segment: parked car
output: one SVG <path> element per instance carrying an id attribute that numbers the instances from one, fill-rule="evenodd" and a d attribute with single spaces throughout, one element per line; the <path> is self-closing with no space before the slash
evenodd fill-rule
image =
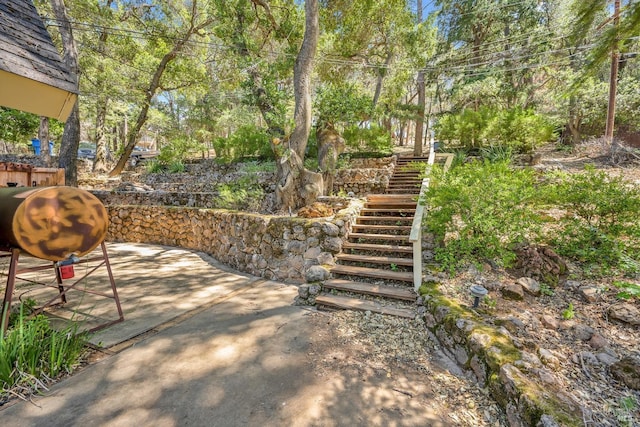
<path id="1" fill-rule="evenodd" d="M 84 148 L 79 148 L 77 154 L 77 158 L 89 159 L 91 160 L 95 158 L 95 151 L 94 149 Z"/>
<path id="2" fill-rule="evenodd" d="M 150 150 L 146 148 L 136 146 L 130 155 L 129 162 L 132 166 L 136 166 L 139 162 L 155 158 L 159 155 L 159 151 L 154 150 Z"/>

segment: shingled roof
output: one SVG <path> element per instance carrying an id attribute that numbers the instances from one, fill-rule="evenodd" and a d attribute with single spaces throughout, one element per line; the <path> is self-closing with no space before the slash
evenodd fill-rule
<path id="1" fill-rule="evenodd" d="M 76 74 L 71 73 L 63 61 L 34 5 L 32 0 L 0 0 L 0 105 L 62 120 L 66 120 L 77 98 Z"/>

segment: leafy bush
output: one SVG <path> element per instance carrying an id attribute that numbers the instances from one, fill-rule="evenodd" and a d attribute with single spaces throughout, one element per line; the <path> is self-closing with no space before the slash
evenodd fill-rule
<path id="1" fill-rule="evenodd" d="M 593 269 L 595 274 L 605 274 L 613 270 L 620 270 L 627 274 L 640 274 L 640 228 L 637 219 L 640 208 L 640 190 L 620 177 L 610 178 L 604 171 L 597 171 L 592 167 L 588 167 L 583 174 L 556 174 L 546 188 L 545 194 L 547 203 L 563 208 L 567 213 L 561 220 L 562 233 L 555 232 L 548 238 L 561 254 L 581 262 Z"/>
<path id="2" fill-rule="evenodd" d="M 251 174 L 266 172 L 270 172 L 272 173 L 276 171 L 276 167 L 275 162 L 271 161 L 262 162 L 254 161 L 251 161 L 243 163 L 242 170 L 244 173 Z"/>
<path id="3" fill-rule="evenodd" d="M 483 107 L 476 111 L 471 109 L 465 109 L 458 113 L 454 114 L 446 114 L 439 119 L 435 126 L 436 133 L 439 139 L 449 141 L 457 141 L 464 147 L 468 149 L 482 147 L 483 132 L 487 125 L 491 111 L 489 108 Z"/>
<path id="4" fill-rule="evenodd" d="M 632 277 L 640 274 L 640 227 L 636 216 L 640 209 L 640 190 L 619 177 L 610 179 L 605 172 L 589 168 L 582 174 L 551 174 L 538 181 L 532 170 L 510 168 L 507 162 L 485 162 L 473 162 L 452 168 L 446 176 L 435 168 L 427 198 L 430 210 L 426 218 L 426 225 L 435 235 L 440 245 L 436 250 L 436 258 L 449 272 L 467 262 L 480 263 L 491 259 L 507 267 L 515 258 L 515 246 L 520 242 L 547 243 L 560 255 L 580 263 L 588 274 L 597 275 L 622 273 Z M 560 208 L 562 216 L 545 214 L 549 207 Z"/>
<path id="5" fill-rule="evenodd" d="M 524 110 L 520 108 L 504 110 L 497 111 L 488 121 L 486 127 L 482 133 L 483 139 L 495 145 L 507 147 L 518 153 L 530 153 L 538 146 L 545 142 L 548 142 L 554 138 L 554 126 L 549 119 L 530 110 Z"/>
<path id="6" fill-rule="evenodd" d="M 356 126 L 350 126 L 344 130 L 343 135 L 347 147 L 353 152 L 366 151 L 373 151 L 387 155 L 391 155 L 393 150 L 393 146 L 390 134 L 384 128 L 376 126 L 372 126 L 369 128 L 363 128 Z"/>
<path id="7" fill-rule="evenodd" d="M 511 147 L 503 145 L 490 145 L 492 146 L 485 147 L 480 150 L 480 153 L 483 159 L 485 159 L 491 162 L 511 162 L 513 154 L 513 151 Z"/>
<path id="8" fill-rule="evenodd" d="M 162 162 L 156 159 L 153 159 L 145 163 L 145 169 L 147 173 L 160 173 L 164 172 L 165 168 Z"/>
<path id="9" fill-rule="evenodd" d="M 340 123 L 352 123 L 361 121 L 371 115 L 371 102 L 370 97 L 354 84 L 346 83 L 330 83 L 319 87 L 316 91 L 316 95 L 314 99 L 314 107 L 320 120 L 324 122 L 328 121 L 335 124 Z"/>
<path id="10" fill-rule="evenodd" d="M 183 162 L 181 161 L 173 161 L 169 166 L 169 172 L 172 173 L 181 173 L 185 171 L 185 166 Z"/>
<path id="11" fill-rule="evenodd" d="M 270 142 L 270 136 L 265 129 L 260 128 L 254 125 L 243 125 L 236 132 L 227 138 L 218 138 L 214 140 L 214 146 L 217 157 L 224 159 L 226 161 L 231 161 L 240 159 L 244 157 L 258 157 L 262 159 L 273 159 L 274 157 Z"/>
<path id="12" fill-rule="evenodd" d="M 184 162 L 184 160 L 205 149 L 203 144 L 195 139 L 184 135 L 178 135 L 171 138 L 168 143 L 161 147 L 160 152 L 157 160 L 164 165 L 169 165 L 175 162 Z"/>
<path id="13" fill-rule="evenodd" d="M 12 388 L 19 387 L 23 390 L 30 390 L 38 385 L 35 380 L 54 378 L 63 371 L 70 372 L 77 363 L 83 351 L 86 340 L 86 335 L 78 333 L 76 325 L 60 331 L 52 329 L 47 318 L 43 315 L 39 315 L 31 319 L 27 319 L 26 308 L 21 305 L 17 316 L 4 335 L 0 331 L 0 395 L 12 393 Z"/>
<path id="14" fill-rule="evenodd" d="M 238 179 L 232 183 L 222 184 L 218 185 L 217 189 L 219 193 L 219 198 L 216 204 L 218 208 L 236 210 L 258 211 L 266 194 L 260 185 L 255 174 L 248 174 Z"/>
<path id="15" fill-rule="evenodd" d="M 515 259 L 514 245 L 536 235 L 540 220 L 532 208 L 535 192 L 535 177 L 532 171 L 511 169 L 506 162 L 491 163 L 487 161 L 481 162 L 477 161 L 453 168 L 446 175 L 434 167 L 434 175 L 427 193 L 427 201 L 430 209 L 426 217 L 426 227 L 436 235 L 436 240 L 442 243 L 436 250 L 436 260 L 440 262 L 444 268 L 452 272 L 457 267 L 466 262 L 483 262 L 487 260 L 494 260 L 505 266 L 511 265 Z"/>
<path id="16" fill-rule="evenodd" d="M 479 149 L 486 146 L 499 147 L 506 147 L 517 153 L 529 153 L 542 143 L 550 141 L 554 138 L 554 125 L 549 119 L 532 111 L 519 108 L 500 110 L 487 107 L 482 107 L 477 110 L 465 109 L 458 113 L 445 115 L 441 117 L 436 125 L 436 129 L 439 139 L 450 141 L 458 141 L 465 149 Z"/>

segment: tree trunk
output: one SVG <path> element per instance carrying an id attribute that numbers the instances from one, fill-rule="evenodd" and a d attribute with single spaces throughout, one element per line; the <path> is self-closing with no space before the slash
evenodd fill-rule
<path id="1" fill-rule="evenodd" d="M 104 173 L 108 171 L 108 149 L 105 129 L 106 123 L 106 118 L 108 103 L 108 97 L 104 96 L 99 96 L 96 107 L 96 122 L 95 139 L 96 149 L 93 167 L 93 172 L 100 173 Z"/>
<path id="2" fill-rule="evenodd" d="M 612 144 L 614 131 L 615 119 L 616 99 L 619 59 L 619 46 L 618 39 L 617 37 L 611 53 L 611 64 L 609 84 L 609 93 L 607 115 L 605 135 L 605 143 L 610 146 Z M 614 0 L 614 25 L 617 31 L 619 24 L 619 13 L 621 5 L 621 0 Z"/>
<path id="3" fill-rule="evenodd" d="M 418 115 L 416 119 L 416 130 L 414 142 L 414 156 L 418 157 L 422 155 L 423 134 L 424 126 L 424 116 L 426 92 L 425 85 L 425 74 L 423 70 L 419 70 L 417 78 L 418 108 Z M 418 0 L 416 5 L 417 19 L 418 26 L 422 21 L 422 1 Z"/>
<path id="4" fill-rule="evenodd" d="M 40 124 L 38 134 L 38 138 L 41 142 L 41 152 L 40 157 L 48 163 L 50 159 L 49 144 L 48 146 L 49 136 L 49 118 L 41 115 L 40 120 Z"/>
<path id="5" fill-rule="evenodd" d="M 106 173 L 108 170 L 108 151 L 105 126 L 109 100 L 108 82 L 104 74 L 104 65 L 101 61 L 98 65 L 97 75 L 96 77 L 99 94 L 96 101 L 95 138 L 96 151 L 93 166 L 93 172 L 100 173 Z M 99 38 L 99 42 L 97 51 L 104 55 L 108 35 L 106 31 L 102 31 Z M 111 2 L 107 2 L 106 7 L 111 7 Z"/>
<path id="6" fill-rule="evenodd" d="M 109 176 L 115 176 L 119 174 L 123 171 L 138 140 L 142 129 L 148 118 L 148 112 L 153 98 L 160 85 L 163 74 L 170 62 L 174 60 L 194 34 L 196 34 L 211 23 L 212 19 L 210 18 L 199 24 L 194 23 L 198 16 L 197 3 L 194 1 L 191 6 L 191 24 L 184 35 L 176 41 L 172 49 L 164 55 L 157 67 L 145 93 L 145 99 L 136 120 L 136 124 L 132 127 L 126 136 L 127 140 L 124 151 L 113 170 L 109 174 Z"/>
<path id="7" fill-rule="evenodd" d="M 388 68 L 390 64 L 393 57 L 393 53 L 392 50 L 389 50 L 385 59 L 385 67 L 382 69 L 377 69 L 377 78 L 375 90 L 372 105 L 374 110 L 376 107 L 380 96 L 382 91 L 383 85 L 383 81 L 388 72 Z"/>
<path id="8" fill-rule="evenodd" d="M 414 143 L 414 150 L 413 152 L 414 156 L 418 157 L 422 155 L 422 150 L 424 126 L 425 94 L 425 80 L 424 71 L 420 70 L 418 74 L 417 84 L 418 88 L 418 109 L 416 121 L 416 129 Z"/>
<path id="9" fill-rule="evenodd" d="M 65 124 L 60 150 L 58 162 L 59 167 L 65 169 L 65 183 L 69 186 L 77 186 L 77 168 L 76 164 L 78 147 L 80 138 L 80 122 L 78 104 L 77 100 L 72 111 Z M 71 73 L 76 76 L 76 91 L 78 88 L 79 74 L 78 55 L 70 23 L 65 8 L 64 0 L 51 0 L 52 9 L 59 24 L 59 31 L 61 36 L 63 47 L 63 58 Z"/>
<path id="10" fill-rule="evenodd" d="M 324 122 L 317 125 L 316 138 L 318 149 L 318 165 L 323 177 L 324 185 L 323 195 L 332 195 L 333 191 L 333 186 L 334 176 L 336 172 L 339 155 L 344 151 L 345 145 L 345 141 L 337 130 L 329 123 Z"/>
<path id="11" fill-rule="evenodd" d="M 322 175 L 308 170 L 304 167 L 304 157 L 309 135 L 311 128 L 311 116 L 312 110 L 310 88 L 311 73 L 319 36 L 318 7 L 317 0 L 305 0 L 305 29 L 303 41 L 294 66 L 294 88 L 295 102 L 294 117 L 295 127 L 290 137 L 281 142 L 276 139 L 272 146 L 276 155 L 277 172 L 276 201 L 281 210 L 290 212 L 295 209 L 314 202 L 322 192 L 323 184 Z"/>
<path id="12" fill-rule="evenodd" d="M 77 153 L 80 137 L 80 124 L 78 103 L 77 101 L 72 110 L 70 115 L 65 123 L 63 138 L 59 153 L 58 163 L 60 168 L 65 168 L 65 185 L 70 186 L 77 186 L 77 169 L 76 165 L 77 157 Z"/>
<path id="13" fill-rule="evenodd" d="M 268 129 L 268 133 L 277 137 L 282 137 L 285 133 L 282 123 L 277 118 L 282 116 L 278 111 L 276 104 L 273 102 L 264 86 L 262 77 L 257 66 L 251 64 L 248 69 L 250 88 L 256 104 Z M 241 57 L 251 58 L 245 35 L 246 27 L 246 21 L 245 10 L 242 4 L 236 10 L 236 21 L 234 29 L 233 47 L 236 54 Z M 275 29 L 278 27 L 274 19 L 270 14 L 270 9 L 266 3 L 253 1 L 254 5 L 261 5 L 269 16 Z"/>

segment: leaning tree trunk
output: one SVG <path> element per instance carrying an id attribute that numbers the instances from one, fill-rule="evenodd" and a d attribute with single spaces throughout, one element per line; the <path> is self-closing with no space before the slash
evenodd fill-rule
<path id="1" fill-rule="evenodd" d="M 80 122 L 78 104 L 77 100 L 65 124 L 62 142 L 60 147 L 58 163 L 60 168 L 65 168 L 65 183 L 69 186 L 77 186 L 77 169 L 76 162 L 80 136 Z M 65 5 L 63 0 L 51 0 L 52 9 L 59 24 L 59 30 L 63 45 L 63 57 L 66 64 L 69 69 L 76 77 L 76 91 L 78 88 L 79 74 L 78 55 L 69 20 L 66 11 Z"/>
<path id="2" fill-rule="evenodd" d="M 322 175 L 308 170 L 304 166 L 304 156 L 311 127 L 311 110 L 310 79 L 319 35 L 318 8 L 317 0 L 305 0 L 305 31 L 303 41 L 294 68 L 294 84 L 295 104 L 294 117 L 295 127 L 291 135 L 283 141 L 275 139 L 272 145 L 277 161 L 277 172 L 276 201 L 281 210 L 290 212 L 295 209 L 314 202 L 322 192 L 323 186 Z"/>
<path id="3" fill-rule="evenodd" d="M 164 55 L 156 68 L 146 91 L 142 107 L 137 116 L 136 122 L 134 126 L 126 135 L 126 144 L 123 152 L 113 169 L 109 172 L 109 176 L 117 176 L 123 171 L 136 144 L 143 128 L 147 120 L 150 107 L 157 90 L 159 89 L 162 77 L 166 69 L 172 61 L 176 59 L 194 35 L 198 35 L 200 31 L 212 23 L 213 19 L 209 18 L 198 24 L 196 21 L 199 16 L 197 3 L 193 0 L 191 7 L 190 25 L 187 29 L 183 36 L 177 39 L 171 50 Z"/>

